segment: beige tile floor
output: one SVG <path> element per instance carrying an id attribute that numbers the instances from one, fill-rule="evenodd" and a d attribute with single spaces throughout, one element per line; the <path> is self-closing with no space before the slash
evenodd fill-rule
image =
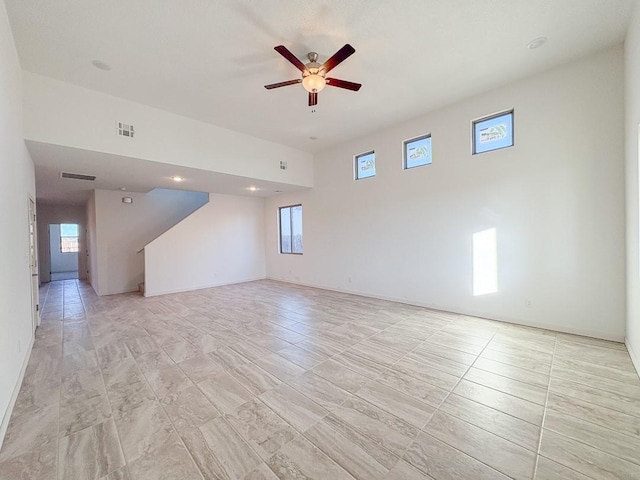
<path id="1" fill-rule="evenodd" d="M 640 479 L 640 384 L 624 345 L 269 281 L 256 282 L 146 299 L 134 294 L 98 298 L 86 284 L 70 279 L 42 288 L 43 319 L 0 456 L 0 479 L 151 479 L 403 479 Z"/>

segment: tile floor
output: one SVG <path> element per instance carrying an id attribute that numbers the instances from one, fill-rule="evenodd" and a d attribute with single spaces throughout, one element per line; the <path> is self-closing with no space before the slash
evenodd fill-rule
<path id="1" fill-rule="evenodd" d="M 76 271 L 58 272 L 53 272 L 50 274 L 51 280 L 52 281 L 69 280 L 73 279 L 77 279 L 79 278 L 77 269 Z"/>
<path id="2" fill-rule="evenodd" d="M 527 479 L 640 479 L 640 382 L 623 345 L 281 283 L 262 281 L 147 299 L 133 294 L 98 298 L 86 284 L 74 280 L 52 283 L 42 289 L 43 319 L 0 456 L 0 479 L 106 479 L 110 480 L 265 479 Z"/>

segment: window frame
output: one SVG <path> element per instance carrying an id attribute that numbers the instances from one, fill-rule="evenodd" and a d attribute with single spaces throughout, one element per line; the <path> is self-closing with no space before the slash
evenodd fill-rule
<path id="1" fill-rule="evenodd" d="M 366 152 L 354 155 L 354 180 L 358 181 L 359 180 L 365 180 L 370 178 L 374 178 L 376 176 L 375 159 L 376 161 L 375 149 Z M 360 177 L 359 175 L 358 160 L 362 157 L 369 155 L 373 155 L 374 167 L 373 175 L 365 176 L 367 177 Z"/>
<path id="2" fill-rule="evenodd" d="M 59 224 L 59 240 L 60 252 L 61 254 L 72 253 L 80 253 L 79 237 L 80 239 L 80 226 L 77 224 Z M 63 250 L 63 238 L 75 238 L 76 240 L 77 250 L 67 251 Z M 77 235 L 62 235 L 63 228 L 62 230 L 63 225 L 75 225 L 77 230 Z"/>
<path id="3" fill-rule="evenodd" d="M 431 165 L 433 164 L 433 153 L 432 149 L 433 145 L 432 133 L 427 133 L 422 135 L 408 139 L 403 141 L 402 146 L 403 170 L 407 170 Z M 426 139 L 428 138 L 431 139 L 430 146 L 430 162 L 412 166 L 407 166 L 407 161 L 408 145 L 414 142 Z"/>
<path id="4" fill-rule="evenodd" d="M 515 118 L 514 109 L 513 108 L 505 110 L 477 119 L 473 120 L 471 128 L 472 132 L 472 155 L 479 155 L 481 154 L 512 147 L 515 145 Z M 502 117 L 510 116 L 511 124 L 511 144 L 478 152 L 476 149 L 476 126 L 480 123 Z"/>
<path id="5" fill-rule="evenodd" d="M 302 204 L 300 203 L 298 204 L 288 205 L 286 206 L 278 207 L 278 217 L 279 247 L 279 253 L 289 255 L 303 255 L 303 251 L 299 252 L 293 252 L 293 215 L 292 209 L 298 207 L 302 208 Z M 290 235 L 291 251 L 283 251 L 282 232 L 282 210 L 286 210 L 284 209 L 289 209 L 289 226 L 291 234 Z"/>

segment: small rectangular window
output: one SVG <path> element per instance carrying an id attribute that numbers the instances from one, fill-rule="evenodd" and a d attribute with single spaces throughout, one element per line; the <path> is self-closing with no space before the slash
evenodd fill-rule
<path id="1" fill-rule="evenodd" d="M 302 205 L 293 205 L 295 206 L 279 207 L 280 246 L 280 253 L 287 254 L 303 254 L 302 231 Z"/>
<path id="2" fill-rule="evenodd" d="M 477 154 L 499 149 L 510 147 L 514 145 L 514 141 L 513 110 L 512 110 L 473 121 L 473 154 Z"/>
<path id="3" fill-rule="evenodd" d="M 356 180 L 373 177 L 375 176 L 375 152 L 371 151 L 366 153 L 360 154 L 355 156 L 355 178 Z"/>
<path id="4" fill-rule="evenodd" d="M 404 169 L 407 169 L 430 164 L 432 163 L 432 141 L 430 133 L 403 142 L 403 149 Z"/>
<path id="5" fill-rule="evenodd" d="M 60 224 L 60 253 L 74 253 L 79 252 L 78 231 L 78 225 L 74 224 Z"/>

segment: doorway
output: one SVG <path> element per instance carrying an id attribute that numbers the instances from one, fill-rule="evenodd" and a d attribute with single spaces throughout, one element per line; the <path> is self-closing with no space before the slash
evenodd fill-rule
<path id="1" fill-rule="evenodd" d="M 40 325 L 39 304 L 39 279 L 37 255 L 37 231 L 36 210 L 35 201 L 29 196 L 28 210 L 29 220 L 29 256 L 31 279 L 31 289 L 33 332 Z"/>
<path id="2" fill-rule="evenodd" d="M 49 224 L 50 269 L 51 281 L 74 279 L 78 279 L 79 230 L 79 225 L 75 224 Z"/>

